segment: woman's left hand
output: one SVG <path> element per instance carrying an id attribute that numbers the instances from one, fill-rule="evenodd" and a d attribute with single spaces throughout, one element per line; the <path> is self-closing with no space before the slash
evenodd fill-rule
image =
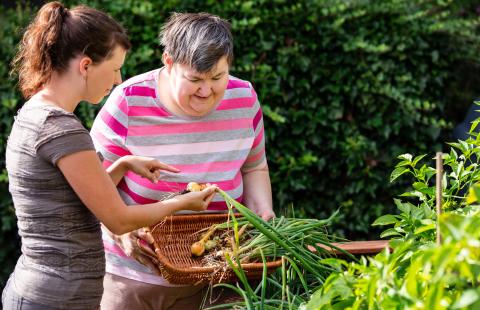
<path id="1" fill-rule="evenodd" d="M 158 275 L 161 275 L 158 266 L 159 262 L 153 248 L 154 239 L 150 232 L 148 228 L 142 228 L 131 232 L 120 235 L 116 235 L 107 230 L 107 232 L 110 236 L 115 242 L 123 251 L 126 255 L 134 259 L 147 267 L 151 270 Z"/>

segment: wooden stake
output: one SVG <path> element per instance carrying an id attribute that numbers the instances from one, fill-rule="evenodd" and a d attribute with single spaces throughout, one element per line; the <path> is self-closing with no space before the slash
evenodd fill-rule
<path id="1" fill-rule="evenodd" d="M 442 152 L 437 152 L 436 155 L 436 212 L 437 216 L 436 229 L 436 239 L 437 245 L 440 245 L 442 241 L 441 242 L 440 221 L 440 216 L 442 212 L 442 189 L 443 169 L 443 165 Z"/>

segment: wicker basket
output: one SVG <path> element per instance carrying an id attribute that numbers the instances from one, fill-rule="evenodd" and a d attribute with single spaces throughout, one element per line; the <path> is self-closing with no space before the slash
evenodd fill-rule
<path id="1" fill-rule="evenodd" d="M 151 233 L 154 238 L 154 244 L 162 276 L 167 279 L 170 283 L 179 284 L 213 283 L 226 282 L 233 282 L 238 279 L 231 268 L 223 267 L 206 267 L 202 265 L 202 257 L 196 258 L 191 256 L 191 245 L 200 239 L 202 234 L 197 232 L 203 229 L 212 226 L 213 224 L 225 222 L 228 218 L 228 214 L 197 214 L 193 215 L 182 215 L 170 216 L 160 223 L 150 228 Z M 241 265 L 248 279 L 260 279 L 263 271 L 263 263 L 246 263 Z M 281 259 L 267 262 L 267 271 L 272 272 L 281 265 Z"/>

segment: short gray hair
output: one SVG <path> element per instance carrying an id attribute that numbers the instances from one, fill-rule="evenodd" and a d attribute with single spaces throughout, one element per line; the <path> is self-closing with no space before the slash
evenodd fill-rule
<path id="1" fill-rule="evenodd" d="M 173 13 L 169 18 L 162 28 L 159 36 L 161 44 L 172 59 L 174 63 L 179 63 L 188 65 L 198 72 L 203 73 L 211 71 L 219 60 L 226 55 L 229 66 L 233 60 L 233 38 L 229 22 L 215 15 L 207 13 Z"/>

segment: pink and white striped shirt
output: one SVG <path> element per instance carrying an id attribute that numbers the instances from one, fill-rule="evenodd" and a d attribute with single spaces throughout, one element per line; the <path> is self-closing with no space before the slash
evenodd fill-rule
<path id="1" fill-rule="evenodd" d="M 243 195 L 242 173 L 266 164 L 263 119 L 261 108 L 255 92 L 250 83 L 230 76 L 225 95 L 218 105 L 209 115 L 201 117 L 181 117 L 173 114 L 159 101 L 158 79 L 160 68 L 134 77 L 115 88 L 95 120 L 91 132 L 96 149 L 104 156 L 104 165 L 108 166 L 117 159 L 128 154 L 152 157 L 180 169 L 180 173 L 162 172 L 160 181 L 156 184 L 129 172 L 119 184 L 118 189 L 121 196 L 128 205 L 152 203 L 164 199 L 174 193 L 183 190 L 188 182 L 210 183 L 215 184 L 241 203 Z M 103 237 L 106 254 L 107 272 L 139 281 L 155 284 L 172 286 L 164 279 L 155 275 L 147 268 L 125 254 L 105 232 Z M 222 199 L 217 195 L 209 206 L 209 210 L 225 210 L 226 206 Z"/>

